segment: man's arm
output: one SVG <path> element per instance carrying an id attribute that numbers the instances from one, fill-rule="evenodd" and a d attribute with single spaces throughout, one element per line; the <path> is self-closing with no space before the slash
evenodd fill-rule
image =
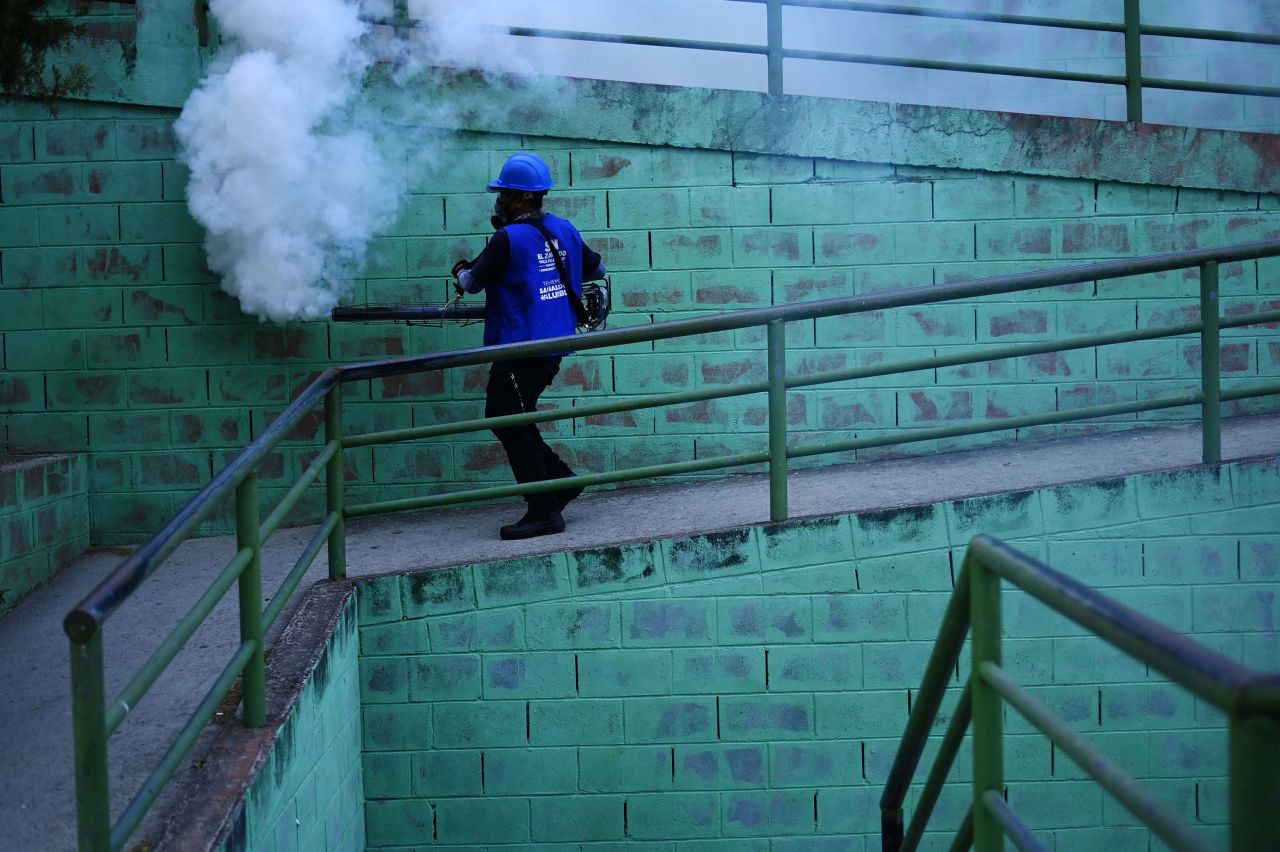
<path id="1" fill-rule="evenodd" d="M 606 274 L 605 266 L 600 255 L 592 249 L 583 241 L 582 265 L 583 273 L 583 281 L 590 281 L 603 279 Z"/>
<path id="2" fill-rule="evenodd" d="M 474 263 L 468 268 L 461 270 L 458 275 L 458 287 L 465 292 L 474 294 L 482 291 L 485 287 L 501 278 L 510 264 L 510 240 L 504 228 L 496 232 Z"/>

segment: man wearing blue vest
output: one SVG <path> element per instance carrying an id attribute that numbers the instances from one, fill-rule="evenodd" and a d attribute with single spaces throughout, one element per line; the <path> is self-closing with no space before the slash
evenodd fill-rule
<path id="1" fill-rule="evenodd" d="M 459 261 L 454 268 L 458 290 L 470 293 L 486 292 L 484 346 L 572 335 L 580 318 L 582 281 L 602 279 L 606 271 L 599 255 L 587 246 L 573 223 L 542 211 L 543 199 L 553 183 L 548 165 L 535 154 L 517 153 L 509 157 L 487 190 L 497 194 L 492 223 L 497 231 L 474 262 Z M 486 389 L 486 418 L 535 411 L 538 399 L 560 369 L 561 354 L 494 363 Z M 508 457 L 516 482 L 523 483 L 573 476 L 573 471 L 544 441 L 536 425 L 494 429 Z M 561 510 L 581 493 L 580 487 L 525 496 L 528 510 L 518 522 L 501 528 L 502 539 L 520 539 L 562 532 L 566 528 Z"/>

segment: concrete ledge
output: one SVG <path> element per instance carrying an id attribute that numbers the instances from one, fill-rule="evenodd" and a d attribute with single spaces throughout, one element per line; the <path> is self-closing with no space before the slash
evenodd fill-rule
<path id="1" fill-rule="evenodd" d="M 477 131 L 552 136 L 855 161 L 1258 192 L 1280 192 L 1280 135 L 799 96 L 773 96 L 763 93 L 546 77 L 485 76 L 478 73 L 437 70 L 424 79 L 428 100 L 454 105 L 461 128 Z"/>
<path id="2" fill-rule="evenodd" d="M 304 753 L 296 739 L 304 733 L 295 726 L 303 693 L 310 688 L 322 693 L 338 673 L 332 670 L 334 646 L 345 641 L 355 642 L 354 583 L 347 581 L 319 582 L 307 590 L 293 617 L 271 649 L 266 665 L 268 719 L 265 728 L 244 728 L 237 713 L 227 712 L 209 750 L 174 778 L 164 798 L 132 841 L 144 848 L 180 850 L 250 849 L 259 815 L 262 784 L 279 787 L 290 758 Z M 238 691 L 222 703 L 225 708 L 239 698 Z M 203 754 L 198 744 L 192 754 Z"/>

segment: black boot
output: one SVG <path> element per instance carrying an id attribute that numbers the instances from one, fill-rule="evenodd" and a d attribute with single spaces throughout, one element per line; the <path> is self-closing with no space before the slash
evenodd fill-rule
<path id="1" fill-rule="evenodd" d="M 517 523 L 501 527 L 500 536 L 503 540 L 512 540 L 523 539 L 563 532 L 566 526 L 563 517 L 558 511 L 548 516 L 536 517 L 530 510 Z"/>

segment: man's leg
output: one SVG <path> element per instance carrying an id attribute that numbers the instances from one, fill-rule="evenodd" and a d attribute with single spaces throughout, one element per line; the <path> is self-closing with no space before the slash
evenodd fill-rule
<path id="1" fill-rule="evenodd" d="M 487 391 L 485 413 L 487 417 L 535 411 L 539 397 L 559 370 L 559 358 L 533 359 L 495 364 L 491 370 Z M 517 483 L 533 482 L 573 475 L 572 471 L 546 443 L 536 425 L 498 428 L 493 432 L 504 448 Z M 527 495 L 528 518 L 541 520 L 555 516 L 567 500 L 563 496 L 566 492 Z"/>

